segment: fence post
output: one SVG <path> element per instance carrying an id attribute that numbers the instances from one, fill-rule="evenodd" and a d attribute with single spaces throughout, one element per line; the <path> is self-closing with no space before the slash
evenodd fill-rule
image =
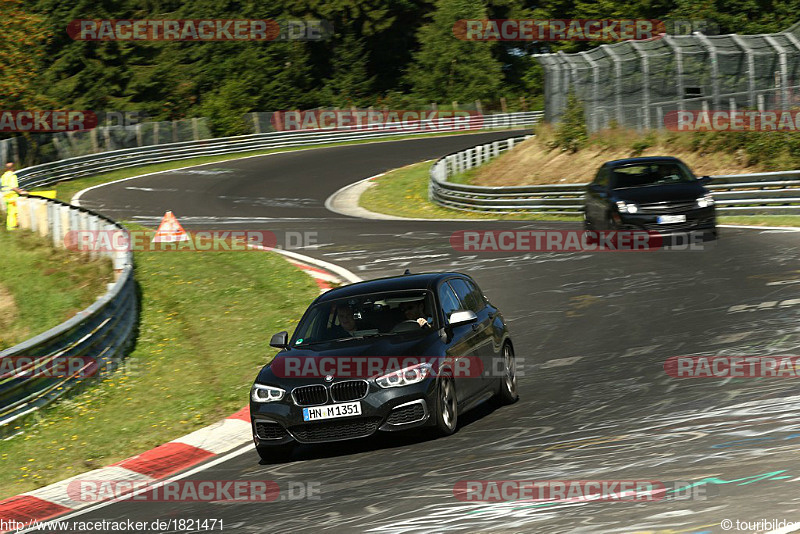
<path id="1" fill-rule="evenodd" d="M 158 122 L 154 122 L 153 125 L 153 144 L 158 146 L 159 142 L 159 127 L 160 123 Z"/>
<path id="2" fill-rule="evenodd" d="M 651 129 L 650 112 L 650 91 L 649 76 L 650 72 L 649 65 L 649 59 L 646 51 L 640 48 L 641 44 L 635 41 L 628 41 L 637 53 L 638 54 L 642 65 L 643 95 L 643 126 L 645 130 Z"/>
<path id="3" fill-rule="evenodd" d="M 18 222 L 20 229 L 31 229 L 31 214 L 29 205 L 30 199 L 26 197 L 21 196 L 17 198 Z"/>
<path id="4" fill-rule="evenodd" d="M 600 127 L 598 123 L 598 116 L 597 107 L 599 103 L 599 97 L 600 75 L 599 68 L 596 62 L 589 56 L 588 52 L 580 52 L 581 55 L 589 65 L 592 71 L 592 99 L 591 110 L 589 113 L 590 118 L 589 122 L 590 126 L 590 131 L 597 131 Z M 585 105 L 584 112 L 588 111 Z"/>
<path id="5" fill-rule="evenodd" d="M 4 167 L 5 163 L 9 162 L 8 155 L 8 147 L 10 142 L 7 138 L 6 140 L 0 140 L 0 166 Z"/>
<path id="6" fill-rule="evenodd" d="M 178 131 L 178 127 L 177 125 L 178 121 L 174 120 L 172 122 L 172 139 L 173 143 L 178 142 L 179 140 Z"/>
<path id="7" fill-rule="evenodd" d="M 675 42 L 671 36 L 664 34 L 662 37 L 664 41 L 669 45 L 674 54 L 677 72 L 675 77 L 677 84 L 678 97 L 682 104 L 685 95 L 685 92 L 683 76 L 684 69 L 683 68 L 683 57 L 682 50 Z"/>
<path id="8" fill-rule="evenodd" d="M 49 234 L 50 228 L 49 229 L 48 205 L 47 201 L 43 199 L 37 199 L 36 215 L 37 221 L 37 227 L 38 233 L 41 237 L 45 237 Z"/>
<path id="9" fill-rule="evenodd" d="M 500 100 L 501 110 L 503 114 L 507 113 L 507 104 L 506 99 L 505 97 L 501 97 Z"/>
<path id="10" fill-rule="evenodd" d="M 61 241 L 60 236 L 61 232 L 61 228 L 60 205 L 52 202 L 48 202 L 50 226 L 51 230 L 51 235 L 50 235 L 54 248 L 60 248 Z"/>
<path id="11" fill-rule="evenodd" d="M 73 210 L 68 206 L 61 206 L 60 216 L 61 220 L 62 238 L 61 238 L 64 245 L 66 248 L 66 242 L 67 236 L 70 230 L 70 212 Z"/>
<path id="12" fill-rule="evenodd" d="M 193 117 L 191 120 L 193 136 L 193 140 L 195 140 L 195 141 L 199 140 L 199 130 L 198 121 L 197 117 Z"/>
<path id="13" fill-rule="evenodd" d="M 613 49 L 607 45 L 601 45 L 600 48 L 607 52 L 611 58 L 615 68 L 615 82 L 614 87 L 616 111 L 616 121 L 620 127 L 625 127 L 624 116 L 622 106 L 621 94 L 622 80 L 622 70 L 621 59 Z"/>
<path id="14" fill-rule="evenodd" d="M 742 49 L 746 56 L 747 62 L 748 86 L 748 105 L 752 107 L 757 105 L 755 82 L 755 72 L 754 55 L 751 46 L 750 48 L 738 34 L 731 34 L 732 40 Z"/>
<path id="15" fill-rule="evenodd" d="M 781 110 L 787 110 L 789 106 L 788 83 L 788 73 L 787 54 L 783 47 L 771 35 L 764 35 L 765 40 L 775 49 L 778 54 L 780 70 L 780 86 Z"/>
<path id="16" fill-rule="evenodd" d="M 692 32 L 709 52 L 712 78 L 712 96 L 713 106 L 715 110 L 720 110 L 720 101 L 719 77 L 718 58 L 718 54 L 716 46 L 709 40 L 709 38 L 700 32 Z"/>
<path id="17" fill-rule="evenodd" d="M 475 101 L 476 109 L 478 113 L 478 114 L 483 115 L 482 101 L 479 99 Z"/>
<path id="18" fill-rule="evenodd" d="M 253 112 L 254 113 L 251 113 L 252 117 L 252 121 L 254 126 L 254 133 L 259 134 L 261 133 L 260 123 L 259 118 L 257 113 Z"/>
<path id="19" fill-rule="evenodd" d="M 12 160 L 10 161 L 16 162 L 17 166 L 21 166 L 21 159 L 19 147 L 19 138 L 16 136 L 11 138 L 12 152 Z"/>

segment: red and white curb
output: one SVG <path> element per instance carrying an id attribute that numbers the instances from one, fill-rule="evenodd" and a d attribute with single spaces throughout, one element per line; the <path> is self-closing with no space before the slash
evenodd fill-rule
<path id="1" fill-rule="evenodd" d="M 97 501 L 81 501 L 73 498 L 74 494 L 68 491 L 71 482 L 82 480 L 118 482 L 136 482 L 138 487 L 150 484 L 238 447 L 252 439 L 249 406 L 225 419 L 143 453 L 109 466 L 83 473 L 39 489 L 0 501 L 0 518 L 8 523 L 12 521 L 29 525 L 34 521 L 43 521 L 96 504 Z"/>
<path id="2" fill-rule="evenodd" d="M 192 467 L 229 452 L 252 441 L 249 406 L 222 420 L 155 448 L 112 465 L 83 473 L 50 485 L 0 501 L 0 519 L 7 524 L 12 521 L 28 525 L 37 521 L 42 522 L 97 504 L 103 500 L 82 501 L 74 499 L 68 490 L 70 483 L 81 480 L 89 480 L 93 482 L 134 482 L 136 487 L 149 486 L 188 468 Z M 314 278 L 322 292 L 331 289 L 332 285 L 359 282 L 360 278 L 342 267 L 293 252 L 270 249 L 281 254 L 289 261 Z M 0 533 L 13 532 L 0 528 Z"/>

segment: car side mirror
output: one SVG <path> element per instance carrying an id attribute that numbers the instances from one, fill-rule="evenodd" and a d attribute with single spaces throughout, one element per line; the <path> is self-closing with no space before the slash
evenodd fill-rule
<path id="1" fill-rule="evenodd" d="M 453 327 L 473 323 L 477 321 L 477 316 L 474 311 L 468 310 L 459 310 L 451 313 L 449 320 L 449 325 Z"/>
<path id="2" fill-rule="evenodd" d="M 284 349 L 288 347 L 288 332 L 283 331 L 273 335 L 270 341 L 269 346 L 277 348 Z"/>
<path id="3" fill-rule="evenodd" d="M 707 185 L 713 182 L 713 178 L 710 176 L 706 176 L 699 177 L 698 181 L 703 185 Z"/>

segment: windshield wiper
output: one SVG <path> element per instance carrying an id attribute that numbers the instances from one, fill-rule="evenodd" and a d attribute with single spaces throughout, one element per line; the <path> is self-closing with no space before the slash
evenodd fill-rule
<path id="1" fill-rule="evenodd" d="M 360 340 L 370 338 L 388 336 L 396 335 L 396 332 L 389 332 L 385 333 L 366 334 L 362 335 L 343 338 L 337 339 L 336 342 L 341 342 L 351 340 Z"/>

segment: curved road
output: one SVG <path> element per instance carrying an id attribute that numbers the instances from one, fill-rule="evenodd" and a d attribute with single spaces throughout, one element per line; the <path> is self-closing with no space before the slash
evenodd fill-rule
<path id="1" fill-rule="evenodd" d="M 800 233 L 723 228 L 722 238 L 701 251 L 664 251 L 649 253 L 462 253 L 452 250 L 448 238 L 457 229 L 578 228 L 575 223 L 364 221 L 328 212 L 324 200 L 340 187 L 386 170 L 513 134 L 504 132 L 329 148 L 249 158 L 148 176 L 93 189 L 81 198 L 82 205 L 114 217 L 155 225 L 165 210 L 172 210 L 188 228 L 268 229 L 280 237 L 286 232 L 317 232 L 318 248 L 299 252 L 342 265 L 365 278 L 427 270 L 463 270 L 475 277 L 509 322 L 521 362 L 520 403 L 495 410 L 487 405 L 461 418 L 459 431 L 449 438 L 433 440 L 396 435 L 332 446 L 301 446 L 293 462 L 261 466 L 254 450 L 189 477 L 200 480 L 276 480 L 283 491 L 292 483 L 319 483 L 319 499 L 253 504 L 138 503 L 120 502 L 84 513 L 78 519 L 121 519 L 223 518 L 226 532 L 429 532 L 433 531 L 552 532 L 722 532 L 721 520 L 800 520 L 800 453 L 800 387 L 791 379 L 674 379 L 664 374 L 663 361 L 670 356 L 800 354 Z M 682 490 L 659 502 L 539 503 L 464 503 L 453 497 L 453 485 L 464 479 L 606 480 L 657 480 Z"/>

